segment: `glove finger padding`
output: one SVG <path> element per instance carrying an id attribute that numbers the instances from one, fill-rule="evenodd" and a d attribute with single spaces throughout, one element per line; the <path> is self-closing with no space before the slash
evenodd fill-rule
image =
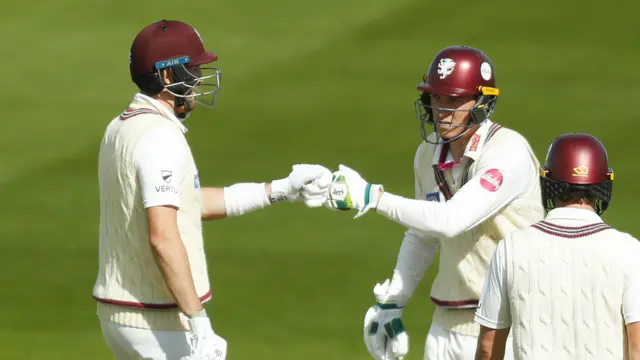
<path id="1" fill-rule="evenodd" d="M 312 184 L 325 191 L 327 191 L 331 184 L 333 179 L 333 175 L 328 169 L 321 177 L 316 179 L 312 181 Z"/>
<path id="2" fill-rule="evenodd" d="M 190 355 L 181 357 L 180 360 L 225 360 L 227 351 L 227 341 L 213 331 L 209 318 L 205 316 L 198 316 L 189 319 L 189 332 L 187 335 L 190 341 L 190 345 L 191 351 Z"/>
<path id="3" fill-rule="evenodd" d="M 315 196 L 311 197 L 305 197 L 305 198 L 304 202 L 307 207 L 314 208 L 321 207 L 325 204 L 327 199 L 326 196 Z"/>
<path id="4" fill-rule="evenodd" d="M 299 164 L 293 165 L 292 170 L 290 177 L 292 187 L 296 189 L 301 189 L 304 185 L 309 183 L 316 179 L 320 179 L 324 177 L 331 176 L 331 171 L 325 167 L 320 165 Z"/>
<path id="5" fill-rule="evenodd" d="M 305 198 L 309 196 L 316 196 L 320 195 L 323 196 L 327 196 L 329 191 L 328 187 L 322 187 L 318 185 L 317 185 L 315 181 L 313 181 L 313 182 L 304 186 L 301 191 L 302 194 Z"/>
<path id="6" fill-rule="evenodd" d="M 405 330 L 401 318 L 394 318 L 384 324 L 384 333 L 387 338 L 386 354 L 389 359 L 400 359 L 407 355 L 409 346 L 408 341 L 408 335 Z"/>
<path id="7" fill-rule="evenodd" d="M 392 357 L 401 360 L 401 359 L 408 354 L 409 348 L 409 338 L 407 333 L 404 331 L 397 335 L 391 342 L 391 346 L 387 347 L 390 349 Z"/>
<path id="8" fill-rule="evenodd" d="M 328 198 L 328 187 L 324 188 L 324 189 L 317 185 L 315 179 L 313 182 L 304 186 L 300 193 L 304 199 L 304 202 L 307 207 L 315 208 L 324 206 Z"/>
<path id="9" fill-rule="evenodd" d="M 342 164 L 340 164 L 338 168 L 338 171 L 343 172 L 349 175 L 355 177 L 359 179 L 363 179 L 362 178 L 359 173 L 347 166 Z"/>
<path id="10" fill-rule="evenodd" d="M 363 335 L 365 344 L 368 351 L 373 358 L 377 360 L 383 360 L 385 354 L 384 349 L 385 341 L 384 337 L 386 336 L 384 332 L 376 318 L 378 308 L 375 306 L 369 308 L 365 316 Z M 381 342 L 379 339 L 380 333 L 383 337 Z"/>
<path id="11" fill-rule="evenodd" d="M 219 336 L 216 334 L 214 334 L 213 342 L 214 346 L 213 354 L 209 358 L 209 359 L 214 360 L 224 360 L 226 359 L 227 349 L 227 341 L 223 338 Z"/>
<path id="12" fill-rule="evenodd" d="M 394 282 L 387 278 L 382 284 L 376 284 L 373 291 L 377 301 L 378 315 L 375 320 L 379 321 L 382 325 L 379 331 L 381 333 L 386 345 L 384 349 L 385 360 L 401 360 L 409 351 L 408 335 L 405 330 L 402 320 L 402 310 L 407 301 L 407 295 L 403 293 L 401 281 L 396 278 Z"/>

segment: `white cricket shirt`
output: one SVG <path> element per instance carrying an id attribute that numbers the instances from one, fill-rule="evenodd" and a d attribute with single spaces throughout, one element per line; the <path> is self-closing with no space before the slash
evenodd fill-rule
<path id="1" fill-rule="evenodd" d="M 434 236 L 451 238 L 475 227 L 501 210 L 508 204 L 523 197 L 530 189 L 535 188 L 538 180 L 538 164 L 532 156 L 532 152 L 523 138 L 514 136 L 498 146 L 492 146 L 481 153 L 480 144 L 476 144 L 473 138 L 469 143 L 463 157 L 464 161 L 454 165 L 449 171 L 444 171 L 443 175 L 455 193 L 447 202 L 431 201 L 427 198 L 417 199 L 409 199 L 385 192 L 379 200 L 377 211 L 390 218 L 408 227 Z M 438 145 L 434 152 L 432 164 L 441 166 L 452 161 L 448 146 Z M 462 179 L 470 160 L 478 161 L 482 154 L 482 162 L 467 182 Z M 494 123 L 488 122 L 475 133 L 482 137 L 486 137 Z M 495 136 L 502 135 L 510 129 L 498 129 Z M 439 198 L 441 194 L 434 192 L 427 195 Z M 431 173 L 426 176 L 433 176 L 429 167 L 426 171 Z M 442 153 L 444 147 L 446 152 Z M 460 187 L 462 181 L 464 185 Z"/>
<path id="2" fill-rule="evenodd" d="M 480 326 L 472 320 L 478 302 L 491 256 L 498 242 L 507 233 L 530 225 L 542 219 L 544 215 L 538 178 L 539 163 L 527 141 L 522 135 L 487 119 L 471 138 L 460 162 L 453 164 L 447 145 L 434 145 L 423 141 L 418 148 L 414 159 L 415 199 L 405 198 L 385 192 L 379 201 L 376 211 L 408 227 L 401 247 L 392 282 L 401 282 L 405 298 L 409 298 L 439 249 L 440 253 L 439 269 L 431 289 L 431 300 L 437 305 L 433 321 L 444 328 L 462 334 L 478 336 Z M 430 139 L 435 140 L 437 134 L 431 134 Z"/>
<path id="3" fill-rule="evenodd" d="M 101 319 L 123 325 L 156 330 L 183 330 L 188 328 L 187 318 L 179 309 L 158 267 L 150 244 L 146 209 L 153 206 L 170 205 L 178 207 L 177 224 L 188 258 L 197 294 L 203 303 L 211 298 L 211 293 L 202 231 L 201 200 L 198 170 L 184 135 L 186 128 L 167 108 L 157 101 L 141 94 L 137 94 L 127 109 L 109 123 L 101 142 L 99 159 L 100 217 L 98 273 L 93 291 L 93 297 L 98 302 L 97 311 Z"/>
<path id="4" fill-rule="evenodd" d="M 135 163 L 141 189 L 141 194 L 145 208 L 164 205 L 170 205 L 180 207 L 179 185 L 185 175 L 183 170 L 189 158 L 189 149 L 184 137 L 166 127 L 160 127 L 150 131 L 140 139 L 135 151 Z M 174 121 L 184 128 L 178 119 L 174 117 Z"/>
<path id="5" fill-rule="evenodd" d="M 475 321 L 484 326 L 495 329 L 511 327 L 518 360 L 545 358 L 562 359 L 583 358 L 606 359 L 621 358 L 624 344 L 623 326 L 640 320 L 640 243 L 628 234 L 622 233 L 605 224 L 598 215 L 588 210 L 571 208 L 560 208 L 550 211 L 545 220 L 526 229 L 511 234 L 499 243 L 491 260 L 490 267 L 475 317 Z"/>

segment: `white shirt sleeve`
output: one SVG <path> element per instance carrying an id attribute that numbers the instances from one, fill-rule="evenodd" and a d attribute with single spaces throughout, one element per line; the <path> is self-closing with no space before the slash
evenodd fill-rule
<path id="1" fill-rule="evenodd" d="M 625 277 L 625 287 L 623 293 L 623 314 L 625 319 L 625 323 L 628 324 L 640 321 L 640 244 L 634 238 L 633 250 L 629 252 L 629 259 L 627 262 L 627 273 Z"/>
<path id="2" fill-rule="evenodd" d="M 439 244 L 437 240 L 418 233 L 410 228 L 405 234 L 398 255 L 394 273 L 392 280 L 392 284 L 396 284 L 400 282 L 403 294 L 408 298 L 412 296 L 419 283 L 423 277 L 425 272 L 432 262 L 438 249 Z"/>
<path id="3" fill-rule="evenodd" d="M 435 232 L 448 237 L 453 237 L 473 228 L 487 219 L 527 191 L 533 178 L 530 173 L 539 171 L 525 146 L 515 143 L 490 149 L 483 157 L 474 176 L 463 186 L 456 193 L 450 200 L 444 203 L 409 199 L 384 192 L 377 206 L 377 211 L 389 218 L 406 226 L 424 232 Z"/>
<path id="4" fill-rule="evenodd" d="M 498 245 L 492 257 L 489 269 L 484 284 L 478 307 L 476 311 L 474 320 L 481 325 L 493 329 L 503 329 L 511 326 L 511 319 L 510 304 L 508 296 L 506 266 L 505 242 L 503 239 Z"/>
<path id="5" fill-rule="evenodd" d="M 188 149 L 183 135 L 169 127 L 160 127 L 154 129 L 145 135 L 139 142 L 135 151 L 135 160 L 137 173 L 140 183 L 143 202 L 145 208 L 157 206 L 168 205 L 179 207 L 179 186 L 183 177 L 184 166 L 188 158 Z"/>
<path id="6" fill-rule="evenodd" d="M 427 269 L 431 264 L 439 247 L 439 243 L 437 239 L 410 228 L 404 233 L 404 237 L 399 251 L 392 281 L 392 285 L 400 282 L 403 293 L 409 298 L 412 296 Z M 419 157 L 417 152 L 414 161 L 414 177 L 415 199 L 422 199 L 422 191 L 420 182 L 417 175 Z"/>

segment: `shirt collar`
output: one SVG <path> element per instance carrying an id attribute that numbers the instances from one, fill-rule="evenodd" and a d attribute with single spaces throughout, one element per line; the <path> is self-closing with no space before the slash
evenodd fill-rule
<path id="1" fill-rule="evenodd" d="M 573 208 L 564 207 L 560 208 L 555 208 L 548 212 L 546 219 L 552 219 L 550 220 L 559 219 L 574 219 L 586 220 L 596 222 L 602 222 L 601 217 L 594 212 L 586 209 L 578 208 Z"/>
<path id="2" fill-rule="evenodd" d="M 165 106 L 159 101 L 141 93 L 137 93 L 134 97 L 132 104 L 142 107 L 150 107 L 160 112 L 163 116 L 167 118 L 177 125 L 183 133 L 186 133 L 188 130 L 184 125 L 181 120 L 177 118 L 173 112 L 172 112 Z"/>
<path id="3" fill-rule="evenodd" d="M 469 142 L 467 143 L 463 157 L 467 157 L 472 159 L 476 162 L 482 149 L 485 144 L 488 137 L 492 136 L 499 127 L 500 126 L 489 119 L 486 119 L 479 127 L 471 138 Z M 433 165 L 438 165 L 442 166 L 446 159 L 449 148 L 449 144 L 437 144 L 432 161 Z"/>

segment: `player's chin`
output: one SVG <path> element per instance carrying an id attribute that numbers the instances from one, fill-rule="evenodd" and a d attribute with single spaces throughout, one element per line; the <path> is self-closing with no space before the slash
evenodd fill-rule
<path id="1" fill-rule="evenodd" d="M 437 130 L 438 134 L 441 138 L 446 140 L 454 137 L 460 134 L 463 130 L 464 129 L 460 127 L 456 127 L 445 124 L 441 124 L 437 126 Z"/>

